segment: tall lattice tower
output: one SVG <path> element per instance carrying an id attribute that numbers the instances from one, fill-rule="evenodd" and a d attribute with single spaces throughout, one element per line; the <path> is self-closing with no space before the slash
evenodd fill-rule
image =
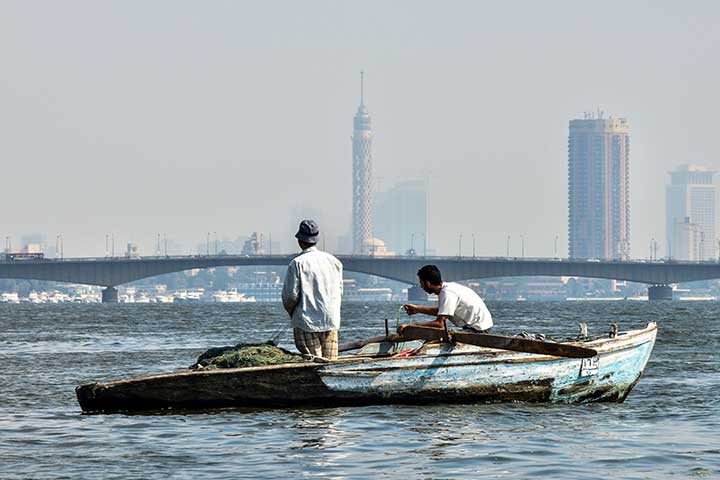
<path id="1" fill-rule="evenodd" d="M 353 151 L 353 253 L 360 254 L 368 253 L 363 245 L 368 245 L 373 236 L 372 213 L 373 198 L 372 171 L 372 155 L 371 151 L 372 141 L 371 120 L 364 102 L 364 72 L 361 72 L 360 104 L 354 119 L 354 124 L 352 141 Z"/>

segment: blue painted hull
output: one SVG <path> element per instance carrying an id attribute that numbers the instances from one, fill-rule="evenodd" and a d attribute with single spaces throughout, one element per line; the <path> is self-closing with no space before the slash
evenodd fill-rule
<path id="1" fill-rule="evenodd" d="M 597 350 L 598 356 L 593 359 L 575 359 L 505 351 L 467 345 L 429 344 L 421 346 L 414 356 L 406 357 L 385 357 L 358 355 L 343 357 L 330 363 L 304 363 L 203 371 L 190 371 L 130 379 L 106 384 L 86 384 L 75 389 L 83 412 L 91 413 L 181 408 L 206 408 L 236 406 L 271 407 L 307 405 L 359 405 L 389 403 L 499 402 L 506 401 L 578 403 L 595 402 L 622 402 L 639 379 L 649 359 L 657 335 L 657 325 L 651 322 L 645 329 L 622 333 L 617 336 L 579 344 Z M 408 345 L 391 345 L 397 350 Z"/>
<path id="2" fill-rule="evenodd" d="M 435 398 L 451 400 L 498 401 L 543 401 L 573 403 L 596 401 L 623 401 L 640 377 L 651 354 L 657 331 L 656 324 L 650 324 L 646 329 L 624 333 L 614 339 L 604 339 L 581 344 L 598 351 L 598 356 L 588 368 L 583 369 L 583 360 L 503 351 L 464 345 L 446 345 L 427 348 L 420 355 L 408 358 L 382 359 L 354 364 L 332 364 L 320 369 L 319 374 L 325 384 L 334 392 L 376 396 L 387 400 L 412 398 L 416 401 L 431 401 Z"/>

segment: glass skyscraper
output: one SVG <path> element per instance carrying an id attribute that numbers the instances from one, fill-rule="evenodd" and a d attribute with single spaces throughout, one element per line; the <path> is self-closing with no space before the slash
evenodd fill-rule
<path id="1" fill-rule="evenodd" d="M 569 257 L 574 258 L 601 259 L 613 259 L 628 258 L 630 251 L 629 164 L 629 123 L 623 118 L 602 119 L 602 113 L 586 114 L 584 118 L 569 121 L 568 156 L 568 200 L 569 216 L 568 221 Z"/>
<path id="2" fill-rule="evenodd" d="M 377 193 L 374 212 L 374 226 L 376 235 L 383 239 L 388 249 L 399 255 L 405 255 L 410 252 L 419 255 L 423 255 L 427 252 L 428 238 L 428 201 L 427 182 L 423 180 L 412 180 L 398 183 L 388 190 Z"/>
<path id="3" fill-rule="evenodd" d="M 715 172 L 698 165 L 683 165 L 670 172 L 671 179 L 670 184 L 666 186 L 666 208 L 667 254 L 669 258 L 677 260 L 700 261 L 716 258 L 716 186 L 712 183 Z"/>

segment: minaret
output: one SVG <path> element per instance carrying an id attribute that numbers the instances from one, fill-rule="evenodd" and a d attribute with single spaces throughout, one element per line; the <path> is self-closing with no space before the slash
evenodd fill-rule
<path id="1" fill-rule="evenodd" d="M 372 143 L 371 120 L 364 102 L 364 72 L 361 71 L 360 105 L 354 118 L 354 124 L 352 140 L 353 150 L 353 254 L 365 254 L 369 252 L 363 250 L 363 244 L 368 242 L 373 237 L 372 214 L 372 200 L 373 196 L 372 181 L 372 156 L 371 149 Z"/>

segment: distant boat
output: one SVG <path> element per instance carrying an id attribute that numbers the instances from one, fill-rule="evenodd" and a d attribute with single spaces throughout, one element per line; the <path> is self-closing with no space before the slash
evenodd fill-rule
<path id="1" fill-rule="evenodd" d="M 657 324 L 650 323 L 643 329 L 629 331 L 581 342 L 554 343 L 490 335 L 458 333 L 458 337 L 503 346 L 503 349 L 459 343 L 408 341 L 381 341 L 368 344 L 355 355 L 340 356 L 337 360 L 214 370 L 189 370 L 166 374 L 133 378 L 104 384 L 92 383 L 77 387 L 76 392 L 83 413 L 105 413 L 175 408 L 258 407 L 281 407 L 307 405 L 358 405 L 400 403 L 458 403 L 514 401 L 574 403 L 603 402 L 623 402 L 638 381 L 648 361 L 656 339 Z M 555 354 L 527 352 L 528 346 L 535 352 L 551 351 Z"/>
<path id="2" fill-rule="evenodd" d="M 212 299 L 214 302 L 229 303 L 235 303 L 254 302 L 257 300 L 253 297 L 247 297 L 242 293 L 238 293 L 235 288 L 229 290 L 223 291 L 217 291 L 212 294 Z"/>
<path id="3" fill-rule="evenodd" d="M 185 290 L 175 293 L 173 303 L 195 303 L 200 302 L 204 294 L 204 289 L 199 289 L 195 290 L 187 291 Z"/>
<path id="4" fill-rule="evenodd" d="M 20 303 L 20 299 L 18 294 L 13 292 L 14 293 L 2 293 L 0 296 L 0 302 L 5 303 Z"/>

